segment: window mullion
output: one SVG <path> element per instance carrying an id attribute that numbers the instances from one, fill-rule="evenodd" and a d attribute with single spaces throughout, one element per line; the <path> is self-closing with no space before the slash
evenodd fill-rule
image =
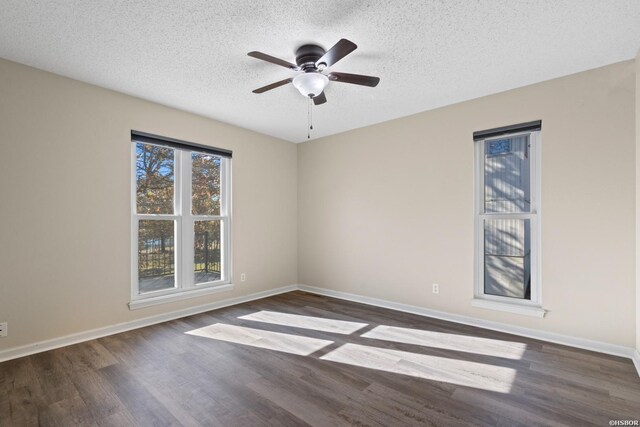
<path id="1" fill-rule="evenodd" d="M 194 223 L 191 204 L 192 196 L 192 170 L 191 153 L 187 151 L 181 151 L 182 155 L 181 168 L 182 166 L 182 214 L 181 221 L 183 232 L 181 249 L 183 256 L 182 267 L 183 271 L 182 278 L 182 284 L 183 288 L 190 288 L 194 287 L 194 273 L 193 269 L 194 251 Z"/>
<path id="2" fill-rule="evenodd" d="M 181 224 L 182 208 L 182 152 L 179 150 L 174 150 L 174 193 L 175 235 L 175 271 L 176 289 L 180 289 L 182 286 L 182 258 L 183 260 L 182 241 L 183 229 Z"/>

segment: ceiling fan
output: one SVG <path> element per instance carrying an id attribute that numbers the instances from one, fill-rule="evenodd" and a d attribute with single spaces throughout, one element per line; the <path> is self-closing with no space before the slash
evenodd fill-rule
<path id="1" fill-rule="evenodd" d="M 379 83 L 380 79 L 376 77 L 354 74 L 335 72 L 324 74 L 322 72 L 333 65 L 356 49 L 357 45 L 346 39 L 341 39 L 330 49 L 326 51 L 318 45 L 308 44 L 299 47 L 296 52 L 296 64 L 256 51 L 248 52 L 249 56 L 282 66 L 294 71 L 303 71 L 294 76 L 265 86 L 254 90 L 253 93 L 259 94 L 271 90 L 289 83 L 293 84 L 303 96 L 313 100 L 314 105 L 320 105 L 327 101 L 324 90 L 330 81 L 374 87 Z"/>

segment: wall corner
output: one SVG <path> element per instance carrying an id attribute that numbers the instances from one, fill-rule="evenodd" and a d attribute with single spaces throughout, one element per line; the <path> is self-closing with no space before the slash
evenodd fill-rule
<path id="1" fill-rule="evenodd" d="M 636 326 L 636 350 L 640 353 L 640 48 L 635 59 L 635 74 L 636 78 L 635 83 L 635 157 L 635 175 L 636 197 L 636 255 L 636 260 L 635 264 L 636 272 L 636 304 L 635 308 Z"/>

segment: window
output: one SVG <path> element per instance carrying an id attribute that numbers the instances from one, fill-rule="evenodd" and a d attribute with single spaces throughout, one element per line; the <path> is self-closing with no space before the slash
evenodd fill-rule
<path id="1" fill-rule="evenodd" d="M 132 301 L 129 307 L 136 308 L 230 288 L 230 172 L 231 152 L 132 131 L 132 166 L 133 170 L 132 201 L 132 253 Z"/>
<path id="2" fill-rule="evenodd" d="M 475 289 L 473 305 L 541 317 L 545 315 L 541 307 L 540 264 L 540 199 L 539 195 L 540 181 L 539 154 L 541 121 L 474 133 L 476 166 L 475 187 L 475 210 L 476 260 Z"/>

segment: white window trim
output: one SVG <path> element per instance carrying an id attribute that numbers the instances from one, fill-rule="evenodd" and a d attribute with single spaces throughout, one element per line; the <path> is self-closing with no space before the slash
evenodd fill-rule
<path id="1" fill-rule="evenodd" d="M 474 174 L 474 297 L 471 303 L 475 307 L 543 318 L 547 312 L 542 308 L 541 253 L 541 141 L 540 131 L 527 131 L 525 132 L 516 132 L 480 140 L 474 142 L 475 165 Z M 531 300 L 525 300 L 501 296 L 489 295 L 484 293 L 484 226 L 483 221 L 487 218 L 494 218 L 529 219 L 531 226 Z M 530 149 L 531 211 L 527 213 L 501 214 L 482 213 L 482 205 L 484 197 L 484 149 L 486 141 L 523 135 L 530 135 Z"/>
<path id="2" fill-rule="evenodd" d="M 216 216 L 196 216 L 191 214 L 191 151 L 184 149 L 174 149 L 175 156 L 174 165 L 174 214 L 137 214 L 136 209 L 137 204 L 136 149 L 136 142 L 134 138 L 131 143 L 131 285 L 130 310 L 186 299 L 233 289 L 231 261 L 232 248 L 231 239 L 231 159 L 221 156 L 221 213 Z M 138 220 L 176 220 L 174 243 L 174 267 L 176 284 L 174 288 L 139 294 L 138 269 Z M 217 281 L 195 284 L 192 263 L 194 256 L 193 223 L 197 220 L 221 220 L 221 256 L 222 278 Z M 145 141 L 144 144 L 154 145 Z"/>
<path id="3" fill-rule="evenodd" d="M 231 283 L 209 286 L 204 288 L 180 292 L 171 294 L 154 296 L 152 297 L 133 300 L 128 304 L 131 311 L 134 310 L 147 307 L 165 303 L 183 300 L 216 293 L 232 290 L 235 286 Z"/>

